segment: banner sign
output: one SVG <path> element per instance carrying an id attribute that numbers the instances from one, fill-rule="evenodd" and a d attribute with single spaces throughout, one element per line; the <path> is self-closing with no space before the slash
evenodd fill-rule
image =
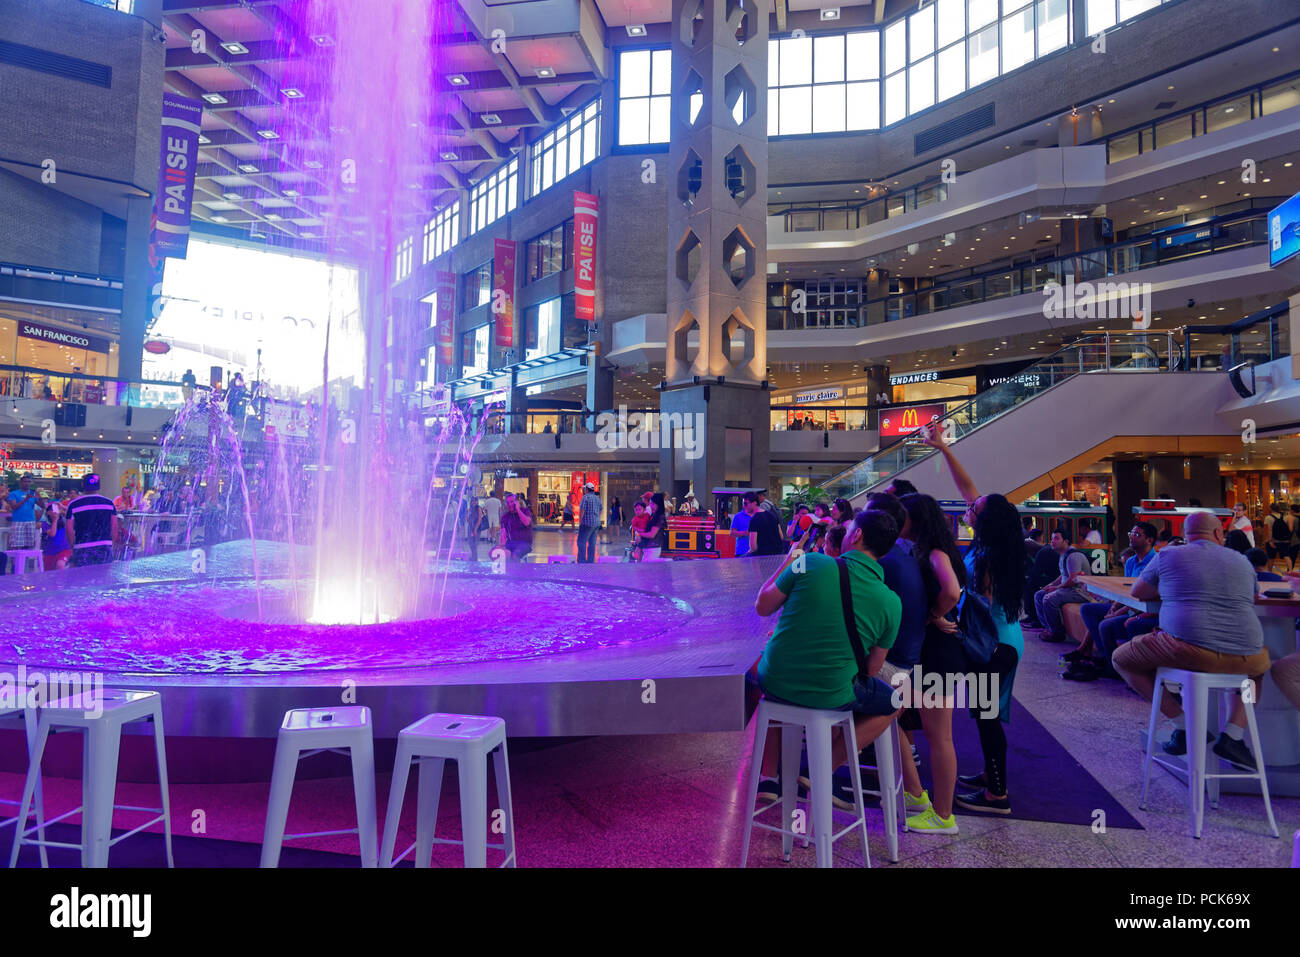
<path id="1" fill-rule="evenodd" d="M 436 325 L 437 367 L 446 368 L 451 366 L 454 360 L 454 314 L 455 274 L 448 271 L 438 271 L 436 275 Z"/>
<path id="2" fill-rule="evenodd" d="M 882 409 L 879 414 L 879 436 L 884 437 L 889 436 L 894 437 L 905 436 L 928 424 L 936 417 L 944 415 L 945 407 L 942 403 L 933 405 L 915 406 L 899 409 Z"/>
<path id="3" fill-rule="evenodd" d="M 595 308 L 595 273 L 596 239 L 598 215 L 598 198 L 591 194 L 574 191 L 574 237 L 575 297 L 576 319 L 593 323 L 596 319 Z"/>
<path id="4" fill-rule="evenodd" d="M 1300 194 L 1296 194 L 1268 214 L 1270 267 L 1275 267 L 1287 260 L 1300 254 Z"/>
<path id="5" fill-rule="evenodd" d="M 19 321 L 18 335 L 77 349 L 82 349 L 107 354 L 110 350 L 110 340 L 82 333 L 68 331 L 27 321 Z"/>
<path id="6" fill-rule="evenodd" d="M 492 309 L 495 322 L 494 345 L 501 348 L 508 348 L 514 346 L 515 290 L 517 244 L 514 240 L 494 239 Z"/>
<path id="7" fill-rule="evenodd" d="M 156 262 L 164 257 L 185 258 L 190 227 L 199 137 L 203 103 L 169 92 L 163 93 L 160 179 L 154 205 L 151 250 L 151 261 Z"/>

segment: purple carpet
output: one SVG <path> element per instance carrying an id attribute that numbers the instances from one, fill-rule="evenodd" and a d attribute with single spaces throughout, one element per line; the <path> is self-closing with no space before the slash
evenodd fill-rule
<path id="1" fill-rule="evenodd" d="M 1144 829 L 1061 744 L 1013 698 L 1010 723 L 1004 725 L 1008 739 L 1008 789 L 1012 802 L 1012 819 L 1083 825 L 1092 825 L 1096 809 L 1104 811 L 1106 828 Z M 983 770 L 982 755 L 975 721 L 966 710 L 959 710 L 953 717 L 953 736 L 958 759 L 959 774 L 974 774 Z M 930 787 L 928 744 L 924 734 L 918 732 L 913 737 L 922 755 L 921 774 L 926 787 Z M 975 813 L 957 809 L 960 815 Z"/>

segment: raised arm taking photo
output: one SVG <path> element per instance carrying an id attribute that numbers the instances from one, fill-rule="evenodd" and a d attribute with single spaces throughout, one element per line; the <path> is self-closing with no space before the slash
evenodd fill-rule
<path id="1" fill-rule="evenodd" d="M 951 448 L 944 440 L 940 423 L 933 422 L 921 430 L 920 437 L 924 444 L 939 451 L 947 463 L 959 492 L 968 505 L 973 505 L 979 496 L 975 483 L 969 474 L 957 459 Z"/>

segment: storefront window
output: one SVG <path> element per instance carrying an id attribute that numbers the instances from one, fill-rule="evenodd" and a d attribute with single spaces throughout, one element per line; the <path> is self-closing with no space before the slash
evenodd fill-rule
<path id="1" fill-rule="evenodd" d="M 0 394 L 38 398 L 48 395 L 54 398 L 93 403 L 105 401 L 108 383 L 92 378 L 98 376 L 110 378 L 116 375 L 118 366 L 118 321 L 115 315 L 52 307 L 37 307 L 25 304 L 0 302 L 0 365 L 23 367 L 19 369 L 0 370 Z"/>
<path id="2" fill-rule="evenodd" d="M 486 323 L 463 334 L 462 339 L 462 378 L 487 372 L 489 365 L 489 349 L 492 323 Z"/>

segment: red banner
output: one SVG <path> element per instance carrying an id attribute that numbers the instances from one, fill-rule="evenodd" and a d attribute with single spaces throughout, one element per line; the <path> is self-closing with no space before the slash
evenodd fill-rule
<path id="1" fill-rule="evenodd" d="M 494 346 L 506 348 L 514 346 L 515 288 L 517 244 L 514 240 L 494 239 L 492 311 L 494 319 Z"/>
<path id="2" fill-rule="evenodd" d="M 934 417 L 943 415 L 946 407 L 942 404 L 915 406 L 899 409 L 882 409 L 879 414 L 879 433 L 880 437 L 891 436 L 905 436 L 930 423 Z"/>
<path id="3" fill-rule="evenodd" d="M 598 199 L 595 195 L 574 191 L 574 237 L 575 297 L 576 317 L 580 320 L 591 322 L 595 321 L 595 278 L 596 238 L 598 215 Z"/>
<path id="4" fill-rule="evenodd" d="M 440 270 L 436 275 L 436 321 L 437 365 L 441 368 L 451 367 L 454 359 L 454 313 L 455 273 Z"/>

